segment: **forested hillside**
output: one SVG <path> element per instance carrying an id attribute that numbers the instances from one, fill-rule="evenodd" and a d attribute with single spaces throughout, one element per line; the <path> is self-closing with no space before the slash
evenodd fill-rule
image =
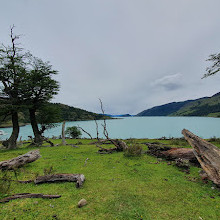
<path id="1" fill-rule="evenodd" d="M 56 116 L 54 122 L 71 121 L 75 121 L 92 120 L 96 119 L 97 120 L 102 119 L 104 118 L 109 119 L 112 117 L 106 116 L 101 115 L 103 114 L 98 114 L 81 109 L 70 106 L 64 104 L 58 103 L 47 103 L 46 107 L 52 108 L 54 111 Z M 30 123 L 29 114 L 28 110 L 26 109 L 19 111 L 19 121 L 21 126 L 26 124 Z M 7 117 L 4 119 L 3 115 L 0 119 L 0 127 L 7 127 L 11 126 L 11 122 L 10 117 Z M 37 115 L 39 118 L 39 113 Z"/>
<path id="2" fill-rule="evenodd" d="M 220 93 L 218 93 L 210 97 L 204 97 L 199 99 L 193 100 L 189 100 L 181 102 L 174 102 L 159 106 L 154 107 L 143 111 L 136 115 L 139 116 L 207 116 L 220 117 Z"/>

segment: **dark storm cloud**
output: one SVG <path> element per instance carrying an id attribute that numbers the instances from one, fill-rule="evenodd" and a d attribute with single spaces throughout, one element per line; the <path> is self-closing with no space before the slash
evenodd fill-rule
<path id="1" fill-rule="evenodd" d="M 61 84 L 61 91 L 53 101 L 60 102 L 93 111 L 100 112 L 98 98 L 102 98 L 107 113 L 137 113 L 149 107 L 170 102 L 211 95 L 219 91 L 220 76 L 216 76 L 201 80 L 206 68 L 209 64 L 205 61 L 209 55 L 220 51 L 220 30 L 219 25 L 220 15 L 219 11 L 220 5 L 220 0 L 165 0 L 154 1 L 150 0 L 111 0 L 107 1 L 100 0 L 86 1 L 70 0 L 61 1 L 55 0 L 12 0 L 8 1 L 2 1 L 1 6 L 2 10 L 0 15 L 1 41 L 7 45 L 10 25 L 16 24 L 16 33 L 25 34 L 21 39 L 22 45 L 36 56 L 51 62 L 55 69 L 59 71 L 57 78 Z M 179 77 L 169 78 L 181 72 Z"/>

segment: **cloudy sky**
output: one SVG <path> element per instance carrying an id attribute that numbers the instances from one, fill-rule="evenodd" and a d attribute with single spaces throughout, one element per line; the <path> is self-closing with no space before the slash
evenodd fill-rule
<path id="1" fill-rule="evenodd" d="M 220 52 L 220 0 L 100 0 L 6 0 L 0 0 L 1 4 L 0 23 L 0 41 L 7 45 L 9 41 L 9 29 L 12 24 L 16 25 L 15 34 L 22 34 L 20 41 L 23 47 L 28 50 L 34 55 L 50 62 L 59 73 L 56 79 L 60 81 L 61 88 L 59 94 L 54 98 L 53 102 L 59 102 L 95 112 L 100 112 L 100 108 L 98 98 L 102 98 L 106 113 L 118 114 L 123 113 L 135 114 L 148 108 L 170 102 L 197 98 L 205 96 L 210 96 L 220 91 L 220 74 L 205 79 L 201 79 L 209 62 L 205 61 L 210 54 Z"/>

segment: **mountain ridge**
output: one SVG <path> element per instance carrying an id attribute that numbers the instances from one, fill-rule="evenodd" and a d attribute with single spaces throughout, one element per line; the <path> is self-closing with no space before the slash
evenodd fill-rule
<path id="1" fill-rule="evenodd" d="M 196 99 L 192 99 L 184 101 L 178 102 L 173 102 L 153 107 L 145 110 L 137 114 L 136 116 L 205 116 L 220 117 L 220 91 L 212 96 L 208 97 L 204 97 Z"/>

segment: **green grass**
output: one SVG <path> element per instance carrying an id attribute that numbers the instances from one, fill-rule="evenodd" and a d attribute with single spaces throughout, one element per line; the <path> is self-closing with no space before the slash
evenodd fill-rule
<path id="1" fill-rule="evenodd" d="M 189 175 L 182 172 L 176 167 L 171 165 L 167 165 L 167 161 L 162 161 L 158 164 L 154 164 L 158 159 L 145 154 L 140 157 L 124 157 L 123 153 L 117 153 L 106 155 L 97 154 L 97 147 L 88 144 L 91 140 L 80 140 L 82 143 L 78 149 L 70 146 L 50 147 L 40 147 L 42 158 L 25 166 L 25 169 L 21 169 L 18 178 L 21 180 L 33 179 L 36 175 L 43 175 L 44 169 L 52 166 L 57 173 L 84 173 L 86 180 L 82 188 L 76 190 L 75 183 L 60 183 L 36 185 L 32 184 L 12 184 L 10 194 L 21 193 L 32 193 L 55 194 L 63 195 L 58 199 L 49 200 L 43 199 L 27 199 L 10 201 L 9 203 L 0 204 L 0 219 L 14 219 L 18 220 L 33 219 L 74 219 L 78 220 L 83 219 L 146 219 L 199 219 L 220 219 L 220 192 L 216 189 L 212 190 L 212 183 L 205 184 L 200 180 L 198 172 L 200 168 L 192 167 Z M 0 151 L 0 161 L 15 157 L 32 149 L 23 147 L 23 148 L 9 151 L 5 150 Z M 88 202 L 87 206 L 81 208 L 77 208 L 77 202 L 84 197 Z M 136 142 L 142 143 L 147 142 L 153 142 L 156 140 L 136 140 Z M 169 140 L 158 140 L 169 145 Z M 76 144 L 79 140 L 70 140 L 69 142 Z M 86 166 L 83 165 L 87 157 L 89 159 Z M 59 143 L 60 139 L 53 142 Z M 142 146 L 146 149 L 145 145 Z"/>

